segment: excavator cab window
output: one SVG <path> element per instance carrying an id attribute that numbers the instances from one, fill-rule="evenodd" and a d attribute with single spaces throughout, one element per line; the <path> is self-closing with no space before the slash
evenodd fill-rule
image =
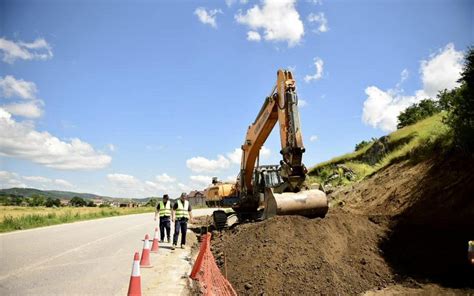
<path id="1" fill-rule="evenodd" d="M 283 181 L 280 175 L 279 170 L 279 169 L 275 167 L 270 167 L 272 168 L 261 168 L 257 169 L 258 173 L 254 176 L 258 179 L 256 180 L 255 180 L 254 184 L 258 184 L 258 191 L 262 193 L 264 192 L 265 188 L 274 188 L 279 186 Z"/>

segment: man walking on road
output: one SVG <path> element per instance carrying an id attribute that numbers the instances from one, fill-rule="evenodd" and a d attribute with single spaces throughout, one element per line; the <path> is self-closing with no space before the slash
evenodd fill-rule
<path id="1" fill-rule="evenodd" d="M 172 219 L 175 224 L 175 230 L 173 239 L 173 243 L 172 250 L 174 250 L 177 244 L 178 237 L 181 230 L 181 248 L 185 248 L 186 238 L 187 226 L 188 220 L 192 219 L 192 209 L 189 202 L 186 198 L 186 193 L 182 193 L 180 197 L 174 205 L 172 213 Z"/>
<path id="2" fill-rule="evenodd" d="M 164 241 L 165 234 L 165 230 L 166 230 L 167 242 L 169 243 L 171 242 L 170 237 L 170 226 L 171 206 L 171 202 L 169 201 L 169 197 L 166 193 L 163 197 L 163 200 L 159 202 L 156 208 L 154 221 L 155 220 L 156 222 L 156 218 L 159 213 L 160 240 L 160 243 Z"/>

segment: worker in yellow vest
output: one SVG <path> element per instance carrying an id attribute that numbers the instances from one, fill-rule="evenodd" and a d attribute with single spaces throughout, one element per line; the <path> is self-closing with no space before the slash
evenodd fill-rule
<path id="1" fill-rule="evenodd" d="M 171 244 L 170 236 L 171 227 L 170 229 L 171 206 L 171 201 L 170 203 L 168 194 L 165 194 L 162 201 L 158 203 L 156 208 L 154 221 L 155 219 L 155 222 L 158 215 L 159 215 L 160 238 L 160 242 L 164 242 L 165 232 L 166 231 L 167 242 Z"/>
<path id="2" fill-rule="evenodd" d="M 186 193 L 182 193 L 179 199 L 175 203 L 173 207 L 172 216 L 172 220 L 175 224 L 175 228 L 173 240 L 172 250 L 174 250 L 177 244 L 178 240 L 179 233 L 181 232 L 181 248 L 183 249 L 185 248 L 187 227 L 188 220 L 192 219 L 192 210 L 191 206 L 188 201 Z"/>

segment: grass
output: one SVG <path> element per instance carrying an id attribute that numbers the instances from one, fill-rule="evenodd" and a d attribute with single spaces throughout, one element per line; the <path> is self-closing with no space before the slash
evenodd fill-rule
<path id="1" fill-rule="evenodd" d="M 154 207 L 123 208 L 79 208 L 67 207 L 57 208 L 33 207 L 0 206 L 0 232 L 7 232 L 16 230 L 27 229 L 58 224 L 109 217 L 115 216 L 135 214 L 150 212 L 154 212 Z"/>
<path id="2" fill-rule="evenodd" d="M 389 165 L 405 159 L 418 160 L 424 159 L 437 150 L 444 150 L 450 147 L 452 143 L 452 138 L 449 127 L 443 123 L 444 112 L 432 116 L 414 124 L 398 130 L 388 135 L 387 145 L 390 149 L 385 155 L 381 155 L 380 161 L 372 165 L 364 161 L 364 157 L 375 143 L 373 142 L 359 150 L 336 157 L 328 161 L 320 163 L 313 167 L 309 171 L 309 182 L 326 183 L 330 183 L 333 185 L 344 185 L 351 182 L 358 181 L 368 176 Z M 335 179 L 328 182 L 327 178 L 336 172 L 336 166 L 342 164 L 349 168 L 355 173 L 355 177 L 351 180 L 344 178 Z"/>

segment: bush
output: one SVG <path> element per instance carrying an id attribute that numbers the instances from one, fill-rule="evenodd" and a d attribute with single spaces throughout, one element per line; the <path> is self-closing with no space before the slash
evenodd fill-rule
<path id="1" fill-rule="evenodd" d="M 412 105 L 406 109 L 398 115 L 398 121 L 397 128 L 399 129 L 409 125 L 411 125 L 421 120 L 431 116 L 442 111 L 441 105 L 436 101 L 429 99 L 424 99 L 419 102 Z"/>
<path id="2" fill-rule="evenodd" d="M 360 142 L 361 143 L 356 144 L 355 149 L 355 151 L 357 151 L 365 147 L 371 143 L 370 141 L 366 141 L 364 140 Z"/>

